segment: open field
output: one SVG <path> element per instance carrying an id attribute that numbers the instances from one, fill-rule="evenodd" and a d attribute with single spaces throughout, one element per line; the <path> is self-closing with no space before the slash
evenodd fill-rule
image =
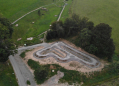
<path id="1" fill-rule="evenodd" d="M 78 14 L 82 17 L 88 17 L 89 19 L 90 20 L 94 22 L 95 24 L 96 25 L 100 23 L 106 23 L 110 25 L 113 29 L 112 30 L 112 37 L 116 46 L 116 51 L 115 49 L 116 53 L 118 53 L 119 55 L 119 39 L 118 41 L 119 33 L 118 35 L 119 31 L 119 23 L 118 25 L 119 19 L 119 9 L 118 11 L 119 7 L 119 2 L 118 0 L 114 1 L 116 0 L 73 0 L 72 9 L 72 13 L 74 13 Z"/>
<path id="2" fill-rule="evenodd" d="M 42 0 L 9 0 L 11 1 L 5 0 L 1 0 L 0 3 L 1 8 L 0 9 L 0 13 L 2 13 L 4 17 L 9 18 L 11 20 L 15 20 L 15 18 L 17 18 L 21 16 L 27 12 L 28 12 L 34 9 L 40 7 L 38 6 L 49 4 L 47 3 L 51 3 L 54 1 L 52 0 L 44 0 L 46 1 Z"/>
<path id="3" fill-rule="evenodd" d="M 27 38 L 32 36 L 32 37 L 36 36 L 45 31 L 49 29 L 49 24 L 50 26 L 51 22 L 58 20 L 56 19 L 58 18 L 53 15 L 58 15 L 60 12 L 61 8 L 55 6 L 55 5 L 52 5 L 48 6 L 48 11 L 46 12 L 40 11 L 45 15 L 40 15 L 39 17 L 38 12 L 39 11 L 36 11 L 28 15 L 22 19 L 17 22 L 19 25 L 20 26 L 16 27 L 14 25 L 14 28 L 13 39 L 17 40 L 17 38 L 23 38 L 21 39 Z M 35 22 L 33 25 L 32 22 Z"/>
<path id="4" fill-rule="evenodd" d="M 0 86 L 18 86 L 16 78 L 12 67 L 10 63 L 11 62 L 4 63 L 0 63 Z M 8 63 L 10 64 L 8 65 L 7 63 Z"/>
<path id="5" fill-rule="evenodd" d="M 22 38 L 22 40 L 17 44 L 24 44 L 26 40 L 26 38 L 33 37 L 37 38 L 38 35 L 43 32 L 49 29 L 49 25 L 53 22 L 57 20 L 60 13 L 62 9 L 64 4 L 63 0 L 36 0 L 32 1 L 27 0 L 23 1 L 24 0 L 9 1 L 3 0 L 5 1 L 0 1 L 0 6 L 1 4 L 2 8 L 0 8 L 0 13 L 2 13 L 3 17 L 9 18 L 8 19 L 12 22 L 13 22 L 27 13 L 40 7 L 45 6 L 43 7 L 47 8 L 47 11 L 43 10 L 40 9 L 41 14 L 39 17 L 38 12 L 38 10 L 35 11 L 31 13 L 24 17 L 13 25 L 14 31 L 12 38 L 15 43 L 18 38 Z M 72 0 L 70 0 L 66 1 L 67 4 L 61 18 L 61 20 L 63 20 L 68 17 L 69 14 L 68 13 L 70 7 L 72 2 Z M 16 24 L 20 25 L 17 27 L 14 25 Z M 34 24 L 31 23 L 34 22 Z"/>
<path id="6" fill-rule="evenodd" d="M 40 2 L 39 6 L 37 6 L 38 3 L 32 7 L 32 6 L 28 8 L 24 9 L 23 10 L 18 12 L 9 18 L 12 22 L 22 16 L 30 11 L 31 11 L 39 7 L 44 6 L 47 10 L 47 11 L 40 9 L 41 14 L 39 17 L 38 12 L 38 10 L 31 13 L 20 20 L 14 24 L 14 32 L 12 37 L 14 41 L 15 42 L 18 38 L 22 38 L 21 42 L 18 43 L 22 44 L 26 43 L 24 41 L 27 39 L 25 38 L 32 37 L 36 37 L 41 33 L 49 29 L 49 26 L 50 24 L 58 19 L 58 15 L 59 15 L 62 9 L 63 4 L 64 6 L 64 2 L 63 2 L 64 0 L 55 0 L 54 3 L 56 4 L 52 4 L 53 1 L 51 0 L 45 0 L 47 1 L 42 1 L 42 4 L 40 0 L 39 4 Z M 63 18 L 61 19 L 65 19 L 68 15 L 68 11 L 72 1 L 70 0 L 66 2 L 69 4 L 66 6 L 65 13 L 63 13 Z M 16 28 L 15 24 L 19 24 L 18 28 L 17 26 Z M 31 23 L 34 22 L 34 24 Z M 49 5 L 47 6 L 44 5 Z"/>

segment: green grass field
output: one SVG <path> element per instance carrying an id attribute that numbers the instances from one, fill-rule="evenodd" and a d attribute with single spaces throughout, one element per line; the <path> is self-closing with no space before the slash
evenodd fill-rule
<path id="1" fill-rule="evenodd" d="M 34 12 L 26 16 L 22 19 L 17 22 L 18 25 L 19 23 L 19 26 L 17 27 L 14 26 L 14 32 L 12 37 L 15 42 L 18 38 L 22 38 L 22 39 L 20 43 L 22 44 L 25 42 L 23 41 L 27 39 L 25 38 L 31 37 L 35 37 L 39 35 L 41 33 L 49 29 L 49 26 L 50 24 L 58 19 L 58 16 L 60 13 L 62 9 L 61 5 L 62 6 L 65 4 L 62 2 L 63 0 L 58 1 L 60 0 L 58 0 L 56 3 L 56 5 L 55 4 L 51 4 L 51 5 L 44 7 L 48 9 L 48 11 L 41 10 L 41 14 L 43 13 L 44 15 L 40 15 L 39 17 L 38 12 L 39 11 L 34 11 Z M 61 17 L 61 21 L 62 20 L 68 17 L 68 11 L 72 1 L 70 0 L 66 2 L 70 4 L 68 5 L 67 5 L 65 10 L 63 14 L 61 15 L 64 17 Z M 35 22 L 33 25 L 32 22 Z M 56 6 L 57 4 L 59 6 Z M 48 2 L 47 4 L 49 4 Z M 55 16 L 56 14 L 57 16 Z"/>
<path id="2" fill-rule="evenodd" d="M 48 9 L 48 11 L 45 11 L 41 10 L 41 14 L 45 14 L 44 15 L 40 15 L 39 17 L 38 12 L 39 11 L 35 11 L 28 15 L 23 18 L 17 22 L 13 25 L 14 31 L 14 32 L 12 36 L 14 42 L 17 42 L 15 41 L 19 38 L 23 38 L 22 39 L 18 44 L 24 44 L 26 40 L 26 38 L 31 37 L 36 37 L 41 33 L 49 29 L 49 26 L 50 24 L 58 19 L 58 16 L 60 13 L 62 9 L 62 7 L 64 4 L 63 0 L 29 0 L 31 1 L 27 0 L 23 1 L 24 0 L 14 0 L 16 1 L 12 0 L 8 1 L 5 0 L 3 1 L 4 0 L 0 1 L 0 6 L 2 6 L 2 8 L 0 8 L 0 13 L 2 13 L 3 17 L 4 17 L 8 18 L 11 22 L 15 22 L 14 21 L 22 16 L 27 13 L 39 7 L 47 5 L 49 6 L 44 7 Z M 72 0 L 67 0 L 69 1 L 66 1 L 68 5 L 66 5 L 66 7 L 62 15 L 61 20 L 63 20 L 69 16 L 68 12 L 72 2 Z M 19 26 L 17 27 L 15 27 L 15 24 L 19 24 Z M 33 25 L 32 22 L 35 22 Z M 51 3 L 56 3 L 54 4 Z M 57 16 L 55 16 L 56 14 Z"/>
<path id="3" fill-rule="evenodd" d="M 116 48 L 115 52 L 119 54 L 119 37 L 118 39 L 119 35 L 119 23 L 118 25 L 119 19 L 119 1 L 117 0 L 73 0 L 72 8 L 70 9 L 72 9 L 72 13 L 74 13 L 78 14 L 82 17 L 88 17 L 89 19 L 90 20 L 94 22 L 95 24 L 96 25 L 100 23 L 104 23 L 109 24 L 112 28 L 112 37 L 115 44 Z"/>
<path id="4" fill-rule="evenodd" d="M 55 15 L 59 15 L 60 12 L 62 8 L 58 7 L 57 8 L 54 4 L 52 5 L 51 5 L 47 7 L 45 7 L 49 10 L 45 12 L 46 11 L 41 10 L 41 14 L 43 13 L 44 15 L 40 15 L 39 17 L 38 12 L 39 11 L 36 11 L 28 15 L 19 21 L 17 23 L 20 25 L 17 27 L 14 26 L 14 30 L 13 37 L 14 40 L 17 40 L 17 38 L 22 38 L 24 40 L 29 37 L 34 37 L 45 31 L 49 29 L 49 25 L 52 24 L 50 23 L 57 20 L 57 16 L 56 18 Z M 33 25 L 32 22 L 35 22 Z"/>
<path id="5" fill-rule="evenodd" d="M 1 8 L 0 9 L 0 13 L 2 13 L 4 17 L 9 18 L 11 20 L 15 20 L 14 16 L 15 18 L 17 15 L 17 18 L 30 11 L 40 6 L 48 4 L 48 3 L 52 3 L 54 1 L 52 0 L 9 0 L 11 1 L 5 0 L 0 0 L 0 4 Z"/>
<path id="6" fill-rule="evenodd" d="M 0 86 L 18 86 L 17 81 L 15 75 L 14 73 L 13 75 L 14 72 L 12 67 L 9 61 L 6 63 L 0 63 Z M 7 64 L 8 62 L 9 64 L 10 65 Z"/>

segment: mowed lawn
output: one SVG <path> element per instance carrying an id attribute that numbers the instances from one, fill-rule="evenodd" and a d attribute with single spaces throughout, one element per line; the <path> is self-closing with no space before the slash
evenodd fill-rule
<path id="1" fill-rule="evenodd" d="M 99 24 L 100 23 L 104 23 L 109 24 L 112 28 L 112 37 L 115 44 L 116 48 L 115 52 L 119 54 L 119 0 L 73 0 L 72 9 L 72 13 L 74 13 L 78 14 L 82 17 L 88 17 L 89 19 L 89 20 L 93 21 L 95 25 Z"/>
<path id="2" fill-rule="evenodd" d="M 21 44 L 26 43 L 23 41 L 27 40 L 25 39 L 31 37 L 35 37 L 37 36 L 41 33 L 49 29 L 50 28 L 50 24 L 55 21 L 57 21 L 58 18 L 61 11 L 63 7 L 61 7 L 65 4 L 64 3 L 63 1 L 65 0 L 57 0 L 57 3 L 55 0 L 55 4 L 46 3 L 51 5 L 46 6 L 44 7 L 48 10 L 47 11 L 40 9 L 41 14 L 39 17 L 38 12 L 39 11 L 34 11 L 34 12 L 26 16 L 20 20 L 16 23 L 14 24 L 14 31 L 12 38 L 14 39 L 15 42 L 18 38 L 22 38 L 21 43 Z M 72 0 L 67 1 L 68 5 L 66 7 L 65 11 L 64 11 L 62 16 L 64 17 L 61 17 L 61 20 L 66 18 L 67 16 L 68 18 L 68 12 L 69 8 L 71 5 Z M 15 25 L 16 24 L 20 24 L 19 25 L 17 28 Z M 34 24 L 31 23 L 34 22 Z"/>
<path id="3" fill-rule="evenodd" d="M 56 21 L 58 16 L 55 17 L 55 15 L 59 15 L 60 12 L 62 8 L 58 7 L 57 8 L 54 4 L 52 5 L 51 5 L 47 7 L 46 7 L 48 11 L 44 11 L 42 10 L 40 11 L 41 13 L 40 17 L 38 14 L 38 11 L 36 11 L 26 16 L 22 19 L 17 22 L 18 23 L 15 23 L 20 25 L 17 27 L 14 26 L 14 28 L 13 39 L 17 40 L 19 38 L 25 39 L 29 37 L 33 37 L 36 36 L 45 31 L 48 30 L 51 23 L 52 22 Z M 34 22 L 34 24 L 31 23 Z"/>
<path id="4" fill-rule="evenodd" d="M 18 86 L 16 76 L 15 78 L 15 74 L 11 65 L 9 61 L 5 63 L 0 63 L 0 86 Z M 9 65 L 8 66 L 8 64 L 9 64 Z"/>
<path id="5" fill-rule="evenodd" d="M 3 16 L 10 19 L 11 21 L 11 22 L 16 19 L 16 16 L 17 18 L 22 16 L 24 14 L 42 5 L 43 5 L 53 2 L 53 0 L 0 0 L 0 13 L 4 15 Z"/>

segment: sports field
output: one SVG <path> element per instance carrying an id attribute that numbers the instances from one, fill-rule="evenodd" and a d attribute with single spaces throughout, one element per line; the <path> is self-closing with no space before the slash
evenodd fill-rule
<path id="1" fill-rule="evenodd" d="M 72 13 L 76 13 L 80 15 L 82 17 L 88 17 L 89 19 L 89 20 L 93 21 L 95 25 L 99 24 L 100 23 L 104 23 L 109 24 L 112 28 L 112 37 L 116 47 L 116 51 L 115 49 L 116 53 L 118 53 L 119 55 L 119 23 L 118 25 L 119 21 L 119 0 L 73 0 L 72 8 L 70 9 L 72 9 Z"/>

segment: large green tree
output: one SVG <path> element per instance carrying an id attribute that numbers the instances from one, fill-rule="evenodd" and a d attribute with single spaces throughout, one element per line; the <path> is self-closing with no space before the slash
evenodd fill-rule
<path id="1" fill-rule="evenodd" d="M 0 16 L 0 62 L 4 62 L 8 60 L 8 56 L 10 55 L 14 55 L 17 51 L 15 45 L 11 40 L 12 32 L 13 34 L 13 29 L 11 24 L 8 19 L 4 18 L 1 18 Z"/>
<path id="2" fill-rule="evenodd" d="M 90 49 L 90 47 L 92 39 L 92 31 L 87 28 L 85 28 L 82 30 L 81 31 L 79 35 L 79 40 L 76 41 L 78 41 L 78 45 L 82 48 L 91 53 L 93 53 Z"/>
<path id="3" fill-rule="evenodd" d="M 108 58 L 109 62 L 110 60 L 111 62 L 112 56 L 114 53 L 115 47 L 112 39 L 111 38 L 111 34 L 112 28 L 107 24 L 101 23 L 99 24 L 92 29 L 84 28 L 81 32 L 79 38 L 79 46 L 90 53 L 94 54 L 99 57 L 102 58 Z M 91 25 L 93 25 L 92 23 Z"/>
<path id="4" fill-rule="evenodd" d="M 48 72 L 45 70 L 38 69 L 34 71 L 35 78 L 36 80 L 40 80 L 40 82 L 44 82 L 45 81 L 47 76 L 48 76 Z"/>
<path id="5" fill-rule="evenodd" d="M 95 54 L 100 57 L 108 57 L 108 60 L 111 60 L 112 59 L 112 55 L 114 54 L 115 47 L 113 41 L 113 39 L 111 39 L 111 35 L 112 29 L 108 24 L 101 23 L 96 26 L 95 27 L 93 33 L 93 44 L 95 44 L 95 45 L 98 49 L 98 50 Z"/>
<path id="6" fill-rule="evenodd" d="M 58 29 L 57 26 L 58 25 L 62 27 L 63 26 L 63 22 L 61 21 L 54 21 L 56 22 L 52 22 L 50 29 L 54 31 L 56 31 Z"/>

